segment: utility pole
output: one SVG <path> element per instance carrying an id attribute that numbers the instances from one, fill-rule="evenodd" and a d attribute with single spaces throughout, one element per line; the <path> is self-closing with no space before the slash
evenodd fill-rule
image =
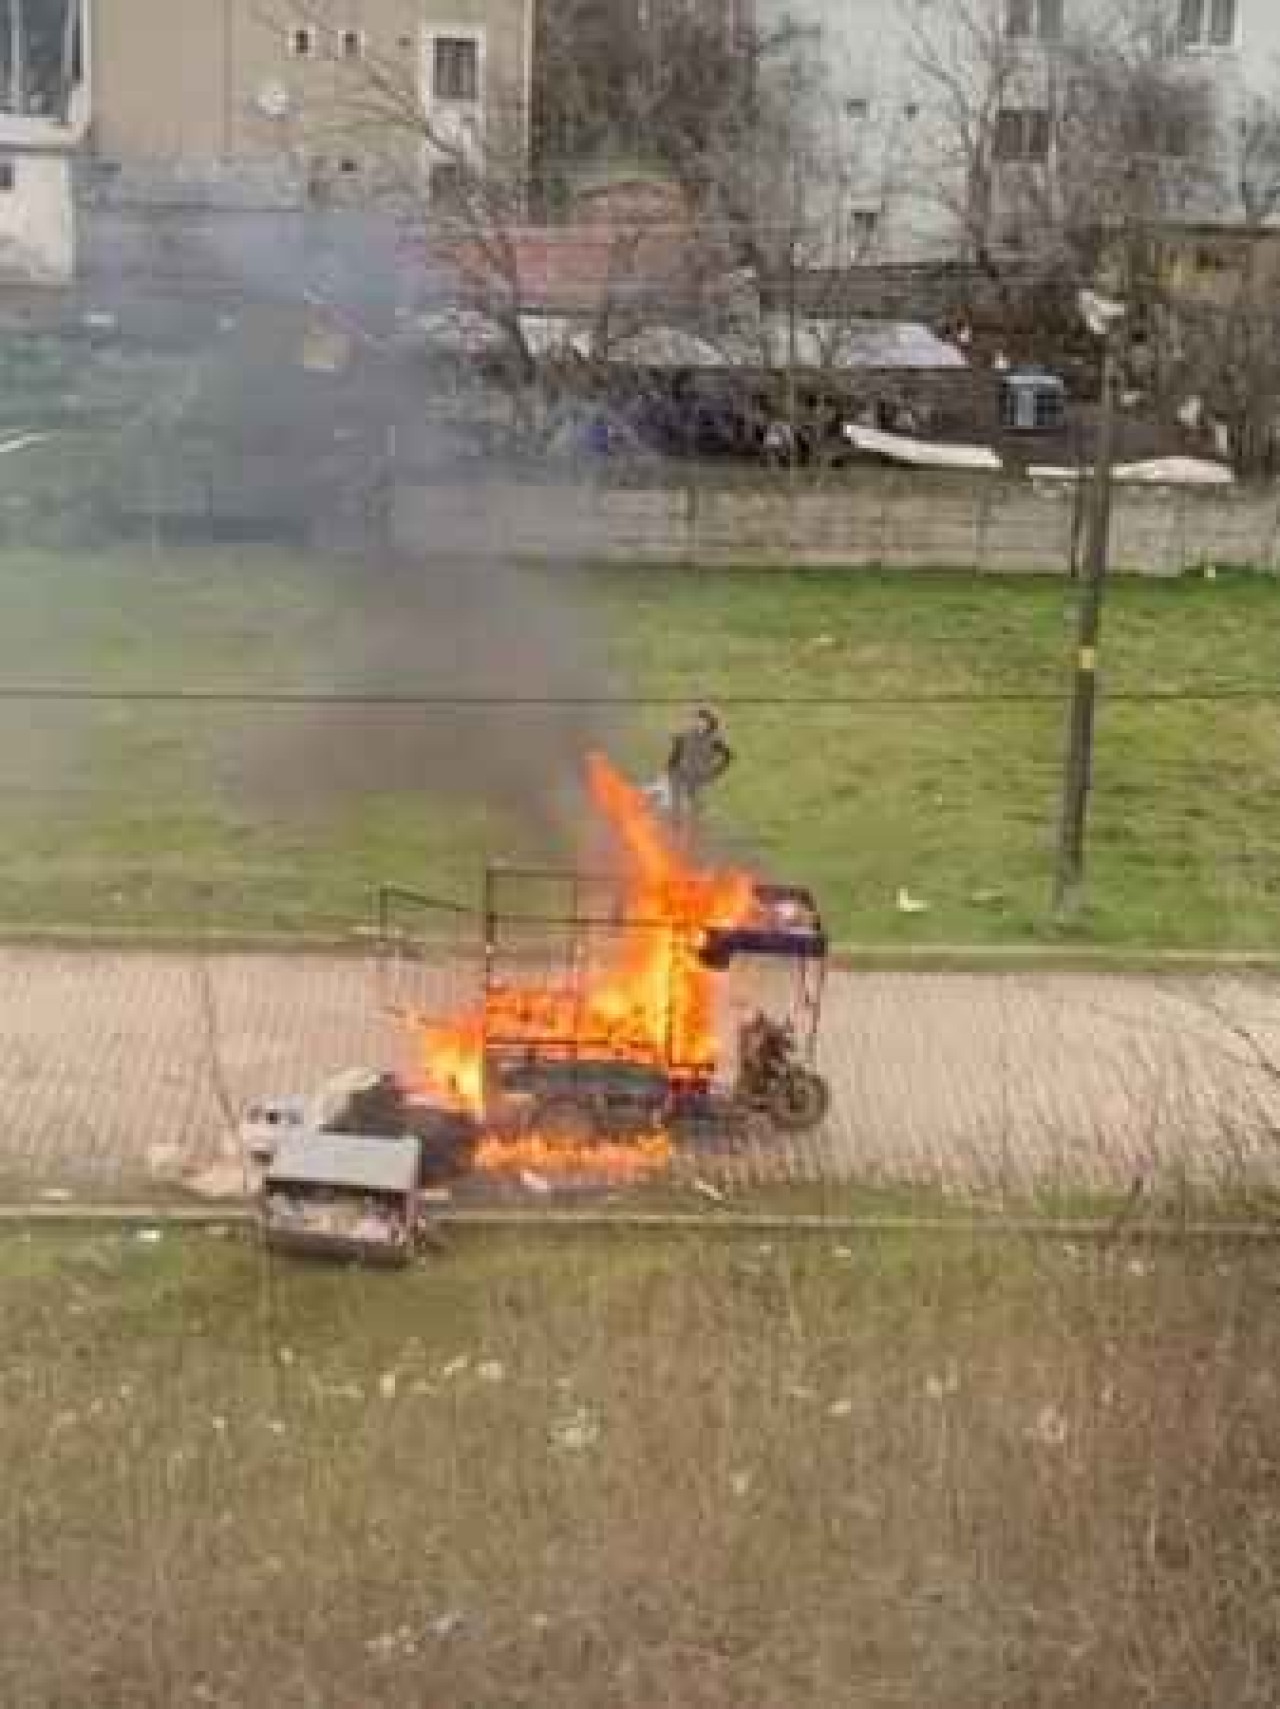
<path id="1" fill-rule="evenodd" d="M 1065 762 L 1054 893 L 1054 913 L 1061 922 L 1076 915 L 1083 898 L 1088 812 L 1092 780 L 1099 649 L 1106 582 L 1108 578 L 1116 415 L 1117 361 L 1112 330 L 1103 332 L 1102 395 L 1088 510 L 1086 550 L 1078 620 L 1076 664 Z"/>
<path id="2" fill-rule="evenodd" d="M 9 110 L 15 115 L 22 115 L 24 108 L 25 36 L 23 10 L 23 0 L 9 0 Z"/>

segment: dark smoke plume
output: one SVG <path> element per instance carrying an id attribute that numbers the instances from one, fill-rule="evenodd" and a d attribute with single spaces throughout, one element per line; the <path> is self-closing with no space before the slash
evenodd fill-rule
<path id="1" fill-rule="evenodd" d="M 585 754 L 593 747 L 613 748 L 618 735 L 617 716 L 607 708 L 582 704 L 555 708 L 534 706 L 326 707 L 273 714 L 260 721 L 249 753 L 238 761 L 239 784 L 254 805 L 307 816 L 380 795 L 418 796 L 426 813 L 436 806 L 485 807 L 514 822 L 522 845 L 549 854 L 566 854 L 576 845 L 581 821 L 581 783 Z M 319 644 L 326 665 L 308 686 L 341 693 L 577 700 L 607 697 L 613 686 L 578 573 L 566 566 L 536 571 L 494 561 L 401 561 L 351 567 L 360 578 L 359 598 L 345 601 L 341 628 Z"/>

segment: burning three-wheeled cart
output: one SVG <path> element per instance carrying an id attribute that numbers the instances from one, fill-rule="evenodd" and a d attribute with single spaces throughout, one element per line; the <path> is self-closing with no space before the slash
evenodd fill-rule
<path id="1" fill-rule="evenodd" d="M 584 1145 L 664 1133 L 677 1142 L 730 1138 L 764 1128 L 795 1134 L 819 1127 L 829 1108 L 829 1087 L 815 1067 L 829 945 L 816 901 L 806 888 L 738 880 L 731 906 L 717 904 L 703 880 L 664 886 L 660 908 L 624 880 L 572 871 L 493 866 L 487 870 L 478 918 L 481 954 L 480 993 L 461 1024 L 421 1021 L 423 1050 L 433 1091 L 475 1107 L 480 1128 L 496 1138 L 529 1136 Z M 380 938 L 385 955 L 403 970 L 428 921 L 466 912 L 401 888 L 384 888 L 380 898 Z M 726 1061 L 725 1039 L 736 1039 L 736 1061 Z"/>

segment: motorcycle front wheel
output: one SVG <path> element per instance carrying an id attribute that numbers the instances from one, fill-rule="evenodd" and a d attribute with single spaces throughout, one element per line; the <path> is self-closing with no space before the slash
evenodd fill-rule
<path id="1" fill-rule="evenodd" d="M 824 1078 L 812 1070 L 796 1067 L 787 1072 L 773 1089 L 769 1102 L 769 1111 L 775 1125 L 783 1131 L 796 1133 L 809 1131 L 821 1125 L 829 1111 L 831 1100 L 830 1088 Z"/>

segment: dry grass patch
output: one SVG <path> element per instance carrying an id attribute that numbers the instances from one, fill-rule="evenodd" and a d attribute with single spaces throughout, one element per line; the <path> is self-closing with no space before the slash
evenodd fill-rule
<path id="1" fill-rule="evenodd" d="M 1271 1253 L 1098 1252 L 897 1240 L 853 1248 L 707 1237 L 703 1241 L 473 1238 L 404 1279 L 275 1267 L 235 1240 L 69 1236 L 8 1240 L 0 1249 L 0 1700 L 8 1709 L 453 1703 L 474 1709 L 833 1706 L 1272 1709 L 1280 1666 L 1280 1264 Z"/>

